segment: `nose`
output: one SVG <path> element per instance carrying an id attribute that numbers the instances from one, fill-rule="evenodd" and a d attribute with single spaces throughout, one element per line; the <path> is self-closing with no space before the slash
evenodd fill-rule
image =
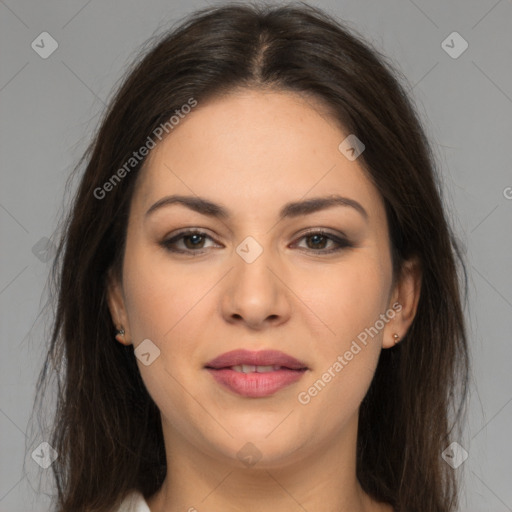
<path id="1" fill-rule="evenodd" d="M 269 251 L 264 251 L 253 263 L 248 263 L 237 255 L 233 269 L 229 274 L 223 294 L 222 301 L 222 314 L 227 323 L 244 325 L 253 330 L 261 330 L 271 325 L 275 326 L 285 323 L 289 318 L 291 313 L 290 292 L 286 285 L 284 277 L 275 263 L 269 255 Z"/>

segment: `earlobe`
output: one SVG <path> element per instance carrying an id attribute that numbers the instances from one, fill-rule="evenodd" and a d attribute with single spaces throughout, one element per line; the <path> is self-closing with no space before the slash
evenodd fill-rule
<path id="1" fill-rule="evenodd" d="M 121 284 L 119 280 L 111 270 L 108 274 L 107 289 L 107 301 L 113 323 L 116 329 L 116 340 L 125 345 L 129 345 L 129 327 Z"/>
<path id="2" fill-rule="evenodd" d="M 413 321 L 416 314 L 420 296 L 422 276 L 421 261 L 416 256 L 404 262 L 400 277 L 395 287 L 390 306 L 395 312 L 393 319 L 388 322 L 384 331 L 383 348 L 389 348 L 395 345 L 404 338 Z"/>
<path id="3" fill-rule="evenodd" d="M 125 331 L 122 327 L 121 329 L 118 329 L 116 333 L 115 339 L 121 343 L 122 344 L 127 344 L 124 337 L 125 333 Z"/>

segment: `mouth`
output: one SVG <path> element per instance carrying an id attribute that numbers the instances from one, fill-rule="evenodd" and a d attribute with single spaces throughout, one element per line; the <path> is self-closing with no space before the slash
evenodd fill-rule
<path id="1" fill-rule="evenodd" d="M 309 368 L 302 362 L 280 351 L 267 350 L 256 352 L 244 350 L 236 350 L 221 355 L 206 364 L 205 369 L 211 374 L 215 381 L 235 394 L 246 397 L 259 398 L 270 396 L 301 379 L 304 374 Z"/>

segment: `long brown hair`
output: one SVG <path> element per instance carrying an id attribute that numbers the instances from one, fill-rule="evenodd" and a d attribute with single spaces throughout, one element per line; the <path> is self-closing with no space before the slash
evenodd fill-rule
<path id="1" fill-rule="evenodd" d="M 47 388 L 52 375 L 57 375 L 56 405 L 50 443 L 60 455 L 52 466 L 56 484 L 58 512 L 107 511 L 115 508 L 130 490 L 137 489 L 147 498 L 159 489 L 166 474 L 166 460 L 159 411 L 143 384 L 132 348 L 114 341 L 115 332 L 105 296 L 108 271 L 121 271 L 129 207 L 142 158 L 99 199 L 97 192 L 157 128 L 193 97 L 200 105 L 210 97 L 247 87 L 299 92 L 320 99 L 343 127 L 367 145 L 358 160 L 384 200 L 390 233 L 394 276 L 399 276 L 404 260 L 417 255 L 422 265 L 422 287 L 416 316 L 404 339 L 395 347 L 382 351 L 374 379 L 360 409 L 357 455 L 357 476 L 364 490 L 376 500 L 387 502 L 400 511 L 453 512 L 458 504 L 457 480 L 451 467 L 442 460 L 441 453 L 460 432 L 465 404 L 469 362 L 462 302 L 467 300 L 467 276 L 460 248 L 446 216 L 435 158 L 399 70 L 351 28 L 316 8 L 303 4 L 276 6 L 230 4 L 199 10 L 159 38 L 127 73 L 107 109 L 97 133 L 77 169 L 85 167 L 64 226 L 53 273 L 56 304 L 50 347 L 39 379 L 37 401 Z"/>

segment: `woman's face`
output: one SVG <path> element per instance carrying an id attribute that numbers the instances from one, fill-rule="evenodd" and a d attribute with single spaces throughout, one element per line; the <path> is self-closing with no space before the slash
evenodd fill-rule
<path id="1" fill-rule="evenodd" d="M 292 93 L 244 91 L 195 107 L 151 152 L 137 184 L 130 211 L 122 283 L 110 288 L 109 303 L 117 325 L 126 329 L 125 342 L 135 344 L 138 365 L 146 387 L 161 412 L 166 443 L 214 456 L 219 460 L 257 460 L 260 467 L 278 467 L 313 454 L 324 447 L 355 440 L 358 409 L 372 379 L 381 349 L 393 345 L 393 333 L 404 334 L 393 286 L 388 228 L 382 199 L 356 160 L 350 160 L 337 148 L 347 136 L 312 102 Z M 222 354 L 238 350 L 249 351 L 233 359 L 211 362 Z M 165 199 L 182 195 L 197 206 Z M 346 202 L 321 203 L 336 196 L 346 198 Z M 289 357 L 280 359 L 275 353 L 257 354 L 268 350 L 281 352 Z M 301 363 L 294 367 L 289 358 Z"/>

